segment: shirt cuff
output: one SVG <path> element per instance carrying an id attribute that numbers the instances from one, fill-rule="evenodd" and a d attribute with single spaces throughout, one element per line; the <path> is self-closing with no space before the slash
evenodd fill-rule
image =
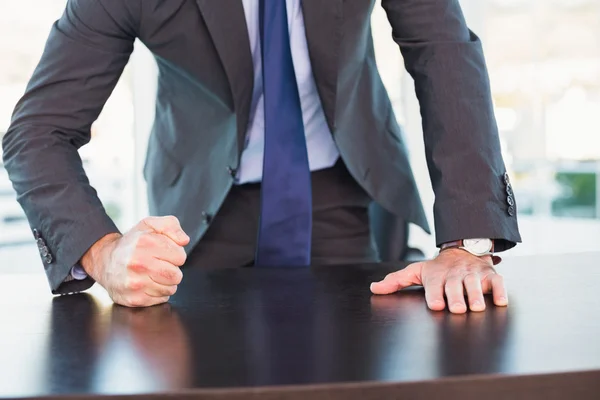
<path id="1" fill-rule="evenodd" d="M 71 270 L 70 274 L 73 279 L 81 281 L 81 280 L 85 280 L 88 276 L 84 269 L 80 266 L 79 265 L 75 265 Z"/>

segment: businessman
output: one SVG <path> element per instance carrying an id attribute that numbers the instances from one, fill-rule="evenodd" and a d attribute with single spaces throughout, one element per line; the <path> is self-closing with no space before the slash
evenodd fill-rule
<path id="1" fill-rule="evenodd" d="M 193 258 L 193 265 L 216 267 L 261 265 L 281 267 L 377 261 L 378 255 L 372 243 L 367 207 L 373 200 L 399 218 L 429 229 L 409 164 L 400 128 L 376 67 L 370 22 L 374 0 L 70 0 L 62 17 L 53 25 L 44 52 L 22 99 L 17 104 L 10 128 L 3 139 L 4 161 L 37 243 L 53 294 L 83 291 L 98 281 L 116 303 L 137 308 L 167 302 L 182 278 L 181 265 Z M 374 294 L 389 294 L 410 285 L 424 285 L 429 308 L 459 313 L 484 310 L 483 293 L 493 293 L 494 303 L 503 307 L 508 301 L 502 278 L 494 269 L 498 253 L 520 242 L 514 198 L 501 153 L 482 48 L 478 37 L 468 29 L 457 0 L 382 0 L 384 8 L 420 101 L 427 161 L 436 198 L 434 212 L 439 255 L 433 260 L 414 264 L 370 286 Z M 156 114 L 144 169 L 151 215 L 122 235 L 106 213 L 84 172 L 78 149 L 90 140 L 90 129 L 128 62 L 136 37 L 153 52 L 159 68 Z"/>

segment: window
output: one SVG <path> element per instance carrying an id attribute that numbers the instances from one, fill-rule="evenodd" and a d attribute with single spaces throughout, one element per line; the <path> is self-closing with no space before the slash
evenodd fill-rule
<path id="1" fill-rule="evenodd" d="M 86 171 L 110 215 L 121 229 L 125 229 L 133 223 L 135 205 L 134 178 L 134 116 L 131 67 L 127 68 L 100 116 L 93 126 L 91 143 L 80 150 Z M 0 2 L 0 53 L 3 61 L 0 65 L 0 137 L 7 131 L 15 104 L 22 95 L 29 79 L 39 59 L 52 24 L 63 12 L 67 0 L 20 0 Z M 15 195 L 5 170 L 0 161 L 0 258 L 3 271 L 23 272 L 23 267 L 42 272 L 38 253 L 28 223 Z"/>
<path id="2" fill-rule="evenodd" d="M 509 166 L 513 172 L 515 190 L 522 215 L 524 239 L 528 241 L 523 250 L 532 253 L 597 250 L 600 241 L 600 113 L 600 41 L 600 0 L 565 1 L 561 0 L 508 2 L 487 0 L 479 13 L 493 86 L 494 99 Z"/>
<path id="3" fill-rule="evenodd" d="M 493 97 L 507 167 L 512 176 L 518 204 L 520 224 L 525 243 L 514 250 L 510 254 L 530 254 L 597 250 L 600 232 L 600 112 L 600 0 L 461 0 L 469 26 L 483 39 L 492 85 Z M 108 211 L 121 229 L 127 229 L 147 213 L 145 186 L 141 174 L 147 139 L 153 119 L 156 72 L 153 56 L 137 42 L 136 50 L 120 81 L 93 129 L 93 140 L 80 151 L 85 167 Z M 3 61 L 0 65 L 0 136 L 7 130 L 14 105 L 22 94 L 41 53 L 51 25 L 62 13 L 67 0 L 21 0 L 0 2 L 0 52 Z M 380 71 L 405 134 L 414 170 L 431 222 L 433 198 L 424 153 L 418 104 L 410 76 L 404 71 L 401 55 L 391 37 L 391 30 L 383 9 L 377 4 L 373 14 L 373 32 Z M 3 168 L 0 163 L 0 260 L 10 268 L 42 270 L 30 230 Z M 425 250 L 430 257 L 435 251 L 433 238 L 414 228 L 411 233 L 411 244 Z"/>
<path id="4" fill-rule="evenodd" d="M 510 255 L 597 251 L 600 238 L 600 97 L 600 0 L 461 0 L 468 24 L 482 39 L 491 80 L 493 97 L 505 162 L 511 175 L 518 205 L 520 227 L 524 243 L 511 251 Z M 410 77 L 397 73 L 394 82 L 404 81 L 402 98 L 394 101 L 398 114 L 402 115 L 413 165 L 428 212 L 434 202 L 424 157 L 418 105 Z M 378 62 L 387 70 L 402 69 L 391 49 L 378 53 Z M 415 229 L 411 240 L 421 247 L 425 246 L 432 256 L 433 239 Z M 374 31 L 376 42 L 389 42 L 389 32 Z M 374 15 L 380 25 L 385 25 L 385 14 L 377 9 Z M 387 86 L 393 99 L 398 89 Z"/>

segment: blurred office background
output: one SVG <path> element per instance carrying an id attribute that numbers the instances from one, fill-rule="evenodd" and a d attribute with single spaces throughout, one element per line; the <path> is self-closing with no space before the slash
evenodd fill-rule
<path id="1" fill-rule="evenodd" d="M 600 249 L 600 0 L 461 0 L 470 27 L 482 38 L 485 48 L 503 151 L 516 194 L 520 222 L 524 243 L 506 255 L 585 252 Z M 130 62 L 113 94 L 93 128 L 91 143 L 80 150 L 86 169 L 109 213 L 123 231 L 147 214 L 144 183 L 141 172 L 148 136 L 154 113 L 153 102 L 156 72 L 151 55 L 139 42 Z M 0 137 L 9 126 L 11 113 L 40 57 L 50 26 L 62 13 L 66 0 L 0 1 Z M 433 196 L 425 163 L 419 112 L 410 77 L 403 69 L 401 55 L 391 38 L 391 31 L 383 10 L 377 4 L 373 14 L 373 31 L 380 70 L 393 102 L 399 120 L 404 127 L 413 165 L 427 209 L 431 210 Z M 36 268 L 42 269 L 30 230 L 0 160 L 0 267 L 3 271 Z M 434 239 L 414 227 L 409 241 L 430 256 L 435 254 Z"/>

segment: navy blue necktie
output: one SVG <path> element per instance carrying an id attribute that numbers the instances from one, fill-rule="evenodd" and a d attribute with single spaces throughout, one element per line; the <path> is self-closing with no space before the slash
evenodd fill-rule
<path id="1" fill-rule="evenodd" d="M 261 210 L 255 264 L 265 266 L 299 266 L 308 265 L 310 261 L 312 220 L 312 203 L 311 180 L 301 106 L 291 52 L 285 0 L 260 0 L 260 25 L 262 56 L 264 108 L 265 114 L 265 139 L 261 196 Z"/>

